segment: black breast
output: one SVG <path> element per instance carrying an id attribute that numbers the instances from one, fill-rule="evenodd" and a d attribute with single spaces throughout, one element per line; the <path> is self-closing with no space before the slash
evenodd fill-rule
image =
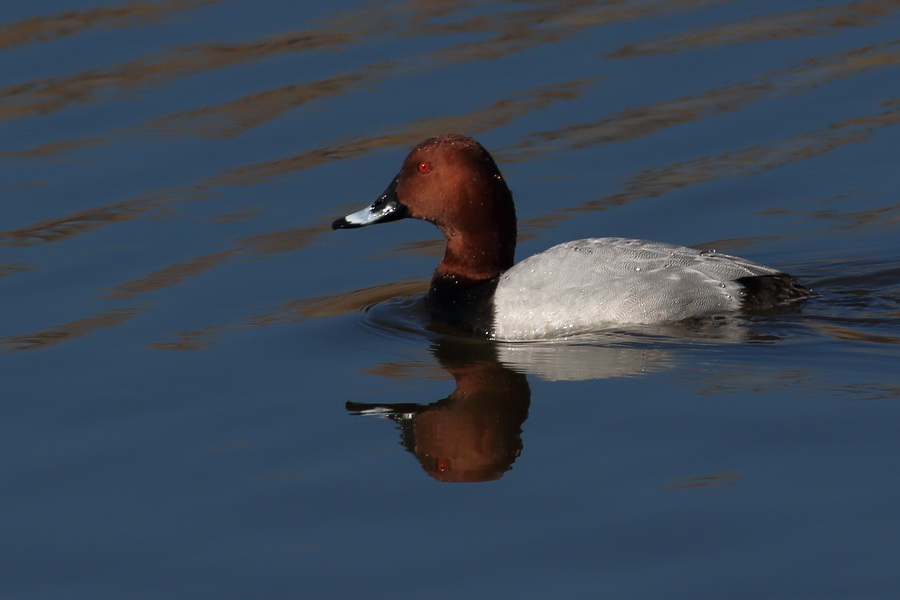
<path id="1" fill-rule="evenodd" d="M 432 281 L 426 299 L 426 307 L 435 319 L 454 328 L 481 336 L 490 336 L 494 328 L 494 316 L 493 297 L 499 278 L 484 280 L 474 280 L 451 275 L 437 275 Z"/>

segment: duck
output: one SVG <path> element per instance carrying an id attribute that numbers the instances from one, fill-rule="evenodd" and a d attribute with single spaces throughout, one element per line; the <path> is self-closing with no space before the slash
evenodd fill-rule
<path id="1" fill-rule="evenodd" d="M 587 238 L 562 243 L 515 263 L 517 221 L 513 196 L 492 156 L 478 141 L 464 135 L 450 134 L 427 138 L 412 149 L 388 187 L 368 207 L 333 221 L 332 229 L 350 229 L 411 218 L 432 222 L 444 235 L 446 244 L 443 258 L 435 269 L 424 302 L 433 320 L 470 334 L 502 341 L 553 339 L 626 325 L 648 325 L 670 323 L 731 313 L 754 312 L 795 304 L 815 295 L 789 274 L 739 257 L 662 242 L 616 237 Z"/>

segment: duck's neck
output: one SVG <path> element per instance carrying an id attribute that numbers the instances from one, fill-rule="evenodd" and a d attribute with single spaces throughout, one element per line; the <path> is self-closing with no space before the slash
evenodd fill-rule
<path id="1" fill-rule="evenodd" d="M 445 254 L 434 273 L 427 299 L 428 308 L 436 319 L 482 334 L 490 334 L 493 329 L 493 294 L 500 276 L 513 265 L 517 235 L 516 214 L 511 193 L 499 173 L 495 171 L 488 179 L 478 178 L 468 181 L 457 189 L 457 201 L 447 206 L 447 212 L 431 220 L 443 232 L 446 242 Z"/>
<path id="2" fill-rule="evenodd" d="M 444 231 L 447 243 L 444 257 L 434 273 L 426 301 L 429 310 L 436 319 L 455 327 L 471 331 L 479 335 L 490 336 L 494 328 L 493 297 L 500 276 L 513 265 L 515 248 L 515 223 L 504 228 L 485 227 L 467 231 Z"/>
<path id="3" fill-rule="evenodd" d="M 515 248 L 515 226 L 512 231 L 482 227 L 466 231 L 460 230 L 445 231 L 446 245 L 444 257 L 435 271 L 434 277 L 455 277 L 476 281 L 484 281 L 495 279 L 513 265 Z"/>

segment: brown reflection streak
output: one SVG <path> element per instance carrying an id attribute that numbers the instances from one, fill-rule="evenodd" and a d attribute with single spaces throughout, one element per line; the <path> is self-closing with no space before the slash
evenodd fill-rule
<path id="1" fill-rule="evenodd" d="M 405 280 L 398 282 L 378 285 L 332 295 L 287 301 L 277 308 L 269 312 L 246 318 L 243 322 L 229 325 L 211 326 L 202 329 L 183 332 L 175 334 L 178 339 L 173 342 L 160 342 L 149 344 L 147 348 L 161 350 L 197 350 L 207 348 L 215 343 L 215 336 L 228 331 L 285 324 L 355 312 L 367 307 L 389 299 L 407 295 L 422 294 L 427 290 L 428 281 Z"/>
<path id="2" fill-rule="evenodd" d="M 8 158 L 31 159 L 40 159 L 49 158 L 59 154 L 71 151 L 100 146 L 108 142 L 108 138 L 98 137 L 92 137 L 72 140 L 61 140 L 37 145 L 23 151 L 11 152 L 0 152 L 0 157 Z"/>
<path id="3" fill-rule="evenodd" d="M 27 181 L 21 182 L 13 183 L 5 185 L 0 185 L 0 191 L 21 189 L 28 188 L 43 187 L 48 184 L 44 181 Z"/>
<path id="4" fill-rule="evenodd" d="M 153 3 L 142 2 L 133 0 L 126 5 L 112 5 L 100 6 L 85 10 L 69 11 L 25 19 L 16 23 L 0 27 L 0 51 L 33 43 L 46 42 L 80 33 L 95 27 L 123 27 L 142 24 L 148 21 L 162 19 L 170 14 L 194 9 L 203 6 L 217 3 L 222 0 L 175 0 Z"/>
<path id="5" fill-rule="evenodd" d="M 643 42 L 627 44 L 604 56 L 606 58 L 629 58 L 659 54 L 672 54 L 700 48 L 739 44 L 771 39 L 796 38 L 826 34 L 839 27 L 853 27 L 877 25 L 880 19 L 888 16 L 900 7 L 898 0 L 878 0 L 867 2 L 852 2 L 844 5 L 824 7 L 785 13 L 764 15 L 726 24 L 690 30 L 682 34 L 666 36 Z"/>
<path id="6" fill-rule="evenodd" d="M 808 324 L 818 329 L 827 335 L 836 339 L 882 344 L 900 344 L 900 337 L 859 331 L 856 331 L 850 328 L 822 322 L 810 321 Z"/>
<path id="7" fill-rule="evenodd" d="M 373 368 L 360 370 L 362 372 L 405 381 L 413 379 L 446 380 L 449 376 L 446 370 L 429 361 L 408 359 L 410 360 L 391 362 L 384 362 Z"/>
<path id="8" fill-rule="evenodd" d="M 900 399 L 900 386 L 883 385 L 867 383 L 865 384 L 849 384 L 835 387 L 831 390 L 833 395 L 841 399 L 847 399 L 864 401 L 883 400 L 895 400 Z"/>
<path id="9" fill-rule="evenodd" d="M 183 263 L 162 268 L 140 279 L 120 284 L 112 289 L 108 297 L 113 298 L 133 297 L 145 293 L 179 284 L 185 279 L 199 275 L 213 268 L 238 251 L 236 250 L 228 250 L 226 251 L 204 255 Z"/>
<path id="10" fill-rule="evenodd" d="M 111 289 L 108 298 L 129 298 L 182 283 L 185 279 L 205 273 L 235 255 L 252 253 L 266 254 L 300 249 L 310 243 L 312 237 L 327 229 L 323 226 L 296 229 L 257 235 L 242 239 L 236 248 L 200 256 L 181 263 L 159 269 L 141 278 L 118 285 Z M 363 302 L 372 303 L 406 293 L 402 290 L 416 290 L 427 283 L 407 285 L 401 284 L 385 286 L 393 291 L 380 293 L 361 290 L 332 297 L 324 297 L 286 303 L 277 313 L 249 318 L 245 324 L 230 326 L 211 326 L 202 330 L 179 333 L 177 342 L 150 344 L 151 348 L 164 349 L 204 349 L 208 339 L 225 329 L 249 327 L 321 317 L 358 309 L 352 302 L 349 307 L 331 306 L 328 301 L 333 298 L 340 304 L 345 296 L 354 297 Z M 82 336 L 95 327 L 116 325 L 125 319 L 96 326 L 98 317 L 91 317 L 54 328 L 50 331 L 0 339 L 0 344 L 13 350 L 36 348 Z M 11 244 L 24 245 L 33 242 L 34 236 L 43 241 L 51 241 L 53 236 L 64 237 L 84 230 L 72 227 L 68 220 L 61 224 L 54 222 L 47 226 L 34 226 L 27 232 L 21 231 L 11 232 Z M 13 263 L 4 268 L 0 265 L 0 277 L 30 269 L 25 263 Z M 126 216 L 116 215 L 109 220 L 123 220 Z"/>
<path id="11" fill-rule="evenodd" d="M 781 94 L 796 94 L 839 79 L 864 73 L 874 69 L 896 66 L 900 61 L 900 52 L 896 41 L 855 49 L 838 55 L 805 60 L 800 66 L 775 71 L 752 81 L 707 91 L 698 95 L 624 110 L 595 122 L 574 124 L 561 129 L 533 134 L 533 138 L 496 154 L 507 162 L 524 159 L 534 152 L 530 149 L 539 145 L 545 153 L 548 142 L 568 140 L 567 147 L 581 148 L 600 143 L 612 143 L 644 137 L 664 128 L 739 109 L 746 104 Z M 400 67 L 383 63 L 314 82 L 292 85 L 247 96 L 230 103 L 175 114 L 144 126 L 171 134 L 193 133 L 216 137 L 237 135 L 246 128 L 258 126 L 278 116 L 287 110 L 312 101 L 342 94 L 362 85 L 370 85 L 388 78 Z M 47 157 L 67 150 L 106 143 L 107 139 L 91 138 L 86 140 L 62 141 L 45 144 L 20 152 L 5 152 L 1 156 L 27 158 Z M 439 128 L 439 122 L 433 125 L 431 130 L 400 136 L 397 144 L 408 145 Z M 443 130 L 457 130 L 478 133 L 474 127 L 458 126 L 449 120 Z M 317 162 L 308 156 L 310 167 L 330 161 L 323 158 Z M 595 79 L 571 83 L 579 86 L 594 83 Z M 393 145 L 393 137 L 384 142 L 384 146 Z M 352 148 L 347 148 L 350 157 L 355 156 Z M 332 152 L 339 152 L 340 141 Z"/>
<path id="12" fill-rule="evenodd" d="M 378 285 L 336 294 L 284 302 L 278 310 L 265 314 L 248 318 L 243 327 L 256 327 L 301 321 L 309 319 L 330 317 L 353 312 L 358 312 L 364 308 L 397 297 L 423 293 L 428 289 L 429 282 L 406 279 L 402 281 Z"/>
<path id="13" fill-rule="evenodd" d="M 363 85 L 370 85 L 385 78 L 392 66 L 388 63 L 367 66 L 362 69 L 307 83 L 299 83 L 246 96 L 230 103 L 173 114 L 147 125 L 147 127 L 168 133 L 182 135 L 189 133 L 208 136 L 212 138 L 234 136 L 247 129 L 259 126 L 278 117 L 288 110 L 323 98 L 339 96 Z"/>
<path id="14" fill-rule="evenodd" d="M 61 218 L 37 222 L 22 228 L 0 232 L 0 246 L 24 246 L 47 242 L 59 242 L 94 230 L 111 223 L 132 220 L 138 215 L 175 199 L 182 202 L 192 201 L 208 197 L 209 193 L 189 194 L 186 189 L 182 196 L 170 190 L 167 194 L 150 196 L 133 200 L 119 202 L 104 206 L 83 210 Z"/>
<path id="15" fill-rule="evenodd" d="M 497 11 L 450 22 L 449 17 L 454 13 L 467 11 L 479 3 L 459 1 L 440 4 L 413 0 L 398 8 L 396 12 L 411 13 L 410 24 L 405 33 L 410 36 L 430 36 L 463 33 L 496 32 L 501 39 L 517 39 L 521 32 L 534 29 L 556 31 L 558 35 L 574 30 L 690 10 L 696 10 L 725 3 L 729 0 L 684 0 L 662 1 L 632 0 L 605 0 L 600 2 L 588 0 L 570 0 L 566 2 L 535 2 L 527 3 L 538 7 Z M 515 7 L 515 2 L 506 4 Z"/>
<path id="16" fill-rule="evenodd" d="M 7 276 L 16 273 L 26 272 L 35 269 L 30 263 L 22 262 L 15 262 L 13 263 L 0 264 L 0 277 Z"/>
<path id="17" fill-rule="evenodd" d="M 186 279 L 206 272 L 218 266 L 233 256 L 249 253 L 268 254 L 301 249 L 311 243 L 311 238 L 325 230 L 325 227 L 308 227 L 256 235 L 241 239 L 237 247 L 227 250 L 195 257 L 184 262 L 159 269 L 139 279 L 121 284 L 113 288 L 108 296 L 117 298 L 131 297 L 180 284 Z"/>
<path id="18" fill-rule="evenodd" d="M 560 129 L 532 134 L 531 138 L 501 152 L 507 160 L 522 160 L 532 154 L 535 146 L 546 152 L 548 143 L 556 142 L 558 148 L 582 148 L 600 144 L 621 142 L 647 136 L 659 130 L 723 113 L 736 111 L 746 104 L 770 98 L 776 95 L 798 94 L 837 80 L 866 73 L 872 70 L 900 65 L 900 42 L 887 42 L 857 49 L 832 56 L 825 56 L 807 60 L 798 66 L 774 71 L 751 81 L 706 91 L 697 95 L 624 110 L 594 122 L 573 124 Z"/>
<path id="19" fill-rule="evenodd" d="M 62 325 L 55 326 L 48 330 L 27 334 L 0 338 L 0 348 L 5 352 L 10 352 L 43 348 L 71 339 L 82 337 L 96 329 L 120 325 L 143 310 L 145 307 L 124 307 L 106 310 L 99 315 L 75 320 Z"/>
<path id="20" fill-rule="evenodd" d="M 722 3 L 726 0 L 685 0 L 666 2 L 649 2 L 638 0 L 609 0 L 605 2 L 587 2 L 582 0 L 563 3 L 549 3 L 539 7 L 517 11 L 497 12 L 467 19 L 458 23 L 431 24 L 421 21 L 415 23 L 416 28 L 431 35 L 453 33 L 495 32 L 494 38 L 459 45 L 441 50 L 436 54 L 438 59 L 456 63 L 484 60 L 494 60 L 515 52 L 530 49 L 537 45 L 557 42 L 572 36 L 587 28 L 653 17 L 688 10 L 696 10 Z"/>
<path id="21" fill-rule="evenodd" d="M 816 211 L 809 213 L 810 217 L 831 220 L 836 220 L 844 222 L 849 230 L 859 230 L 874 227 L 884 229 L 891 229 L 900 224 L 900 205 L 879 208 L 862 211 L 842 212 L 830 210 Z"/>
<path id="22" fill-rule="evenodd" d="M 629 202 L 641 198 L 656 197 L 682 187 L 720 178 L 745 176 L 775 168 L 828 153 L 841 146 L 868 140 L 879 128 L 900 123 L 900 108 L 890 108 L 884 112 L 871 116 L 851 118 L 837 122 L 825 129 L 766 144 L 756 145 L 710 157 L 705 157 L 672 165 L 659 169 L 644 170 L 632 178 L 624 191 L 596 201 L 591 201 L 567 212 L 596 209 Z"/>
<path id="23" fill-rule="evenodd" d="M 198 330 L 183 332 L 177 334 L 177 341 L 152 343 L 147 345 L 147 349 L 162 350 L 169 350 L 190 351 L 205 350 L 215 342 L 211 338 L 221 332 L 225 328 L 217 326 L 212 326 Z"/>
<path id="24" fill-rule="evenodd" d="M 398 146 L 410 146 L 431 135 L 436 131 L 463 131 L 474 134 L 504 125 L 516 118 L 537 110 L 545 109 L 557 102 L 577 97 L 583 93 L 583 88 L 595 79 L 587 79 L 543 86 L 521 93 L 515 97 L 497 101 L 485 107 L 460 116 L 444 116 L 417 120 L 406 126 L 404 132 L 349 141 L 339 142 L 291 156 L 228 170 L 220 176 L 207 180 L 207 185 L 248 185 L 297 171 L 340 160 L 357 158 L 377 149 Z"/>
<path id="25" fill-rule="evenodd" d="M 660 4 L 609 2 L 600 4 L 577 2 L 469 18 L 456 23 L 428 23 L 430 19 L 468 8 L 465 4 L 434 10 L 424 8 L 417 3 L 393 9 L 396 14 L 411 13 L 410 25 L 405 28 L 411 37 L 452 33 L 498 31 L 496 38 L 441 50 L 436 54 L 454 62 L 493 59 L 538 43 L 550 43 L 572 34 L 573 30 L 625 20 L 644 18 L 666 12 L 696 9 L 721 2 L 690 1 Z M 347 16 L 326 21 L 323 30 L 286 34 L 269 41 L 235 45 L 199 45 L 182 50 L 180 54 L 167 60 L 152 57 L 111 69 L 112 75 L 100 76 L 98 71 L 90 71 L 79 85 L 63 86 L 61 96 L 77 101 L 89 101 L 83 94 L 94 87 L 114 84 L 130 87 L 152 83 L 158 78 L 166 79 L 256 59 L 280 52 L 337 46 L 352 38 L 359 42 L 360 37 L 400 28 L 396 22 L 384 22 L 383 7 L 376 5 Z M 216 137 L 235 135 L 249 127 L 255 127 L 276 117 L 289 109 L 317 99 L 346 93 L 349 89 L 385 79 L 396 69 L 395 65 L 374 65 L 319 81 L 288 86 L 251 95 L 227 104 L 174 114 L 144 127 L 173 133 L 193 133 Z M 6 156 L 48 155 L 85 144 L 97 144 L 96 138 L 90 142 L 70 141 L 41 146 L 19 153 L 6 153 Z M 607 127 L 628 128 L 626 113 L 607 123 Z M 861 13 L 882 14 L 871 7 L 885 3 L 871 2 L 864 7 L 851 9 Z M 53 84 L 36 95 L 41 99 L 54 89 Z M 115 77 L 116 72 L 128 72 L 129 78 Z M 644 135 L 656 128 L 651 125 Z M 54 107 L 42 104 L 44 110 Z M 679 110 L 676 103 L 670 110 Z"/>
<path id="26" fill-rule="evenodd" d="M 330 49 L 338 50 L 347 45 L 359 44 L 373 37 L 382 38 L 405 27 L 404 35 L 415 37 L 433 34 L 416 26 L 418 14 L 435 14 L 415 3 L 385 11 L 385 1 L 377 1 L 361 9 L 343 12 L 332 18 L 323 20 L 318 28 L 291 32 L 247 43 L 227 44 L 200 43 L 148 56 L 109 67 L 84 71 L 67 76 L 40 79 L 0 89 L 0 118 L 40 115 L 61 109 L 73 103 L 85 103 L 100 100 L 109 89 L 125 92 L 210 70 L 225 68 L 283 53 Z M 264 115 L 271 108 L 275 116 L 288 107 L 320 97 L 341 93 L 343 88 L 358 78 L 357 84 L 368 82 L 382 65 L 370 65 L 365 69 L 317 82 L 286 87 L 250 96 L 221 107 L 210 107 L 204 117 L 215 124 L 215 113 L 221 118 L 236 117 L 237 123 L 224 123 L 226 132 L 213 135 L 229 135 L 228 130 L 241 126 L 241 121 L 246 121 L 250 127 L 273 117 Z M 179 123 L 198 116 L 207 109 L 178 114 L 153 124 L 164 129 L 176 130 Z M 180 5 L 187 8 L 218 0 L 188 2 L 162 3 L 172 11 Z M 406 19 L 396 17 L 411 12 L 413 25 Z M 467 6 L 457 4 L 453 8 L 459 11 Z M 254 102 L 261 102 L 261 106 L 251 107 Z M 53 22 L 54 16 L 43 18 Z"/>
<path id="27" fill-rule="evenodd" d="M 321 226 L 305 227 L 254 235 L 240 239 L 239 242 L 246 251 L 258 254 L 271 254 L 281 252 L 299 250 L 308 246 L 312 243 L 315 237 L 325 232 L 330 231 L 330 227 Z"/>
<path id="28" fill-rule="evenodd" d="M 818 219 L 839 223 L 835 229 L 843 229 L 851 231 L 857 231 L 870 228 L 875 229 L 890 230 L 900 225 L 900 204 L 876 208 L 860 211 L 818 210 L 809 211 L 800 209 L 783 207 L 762 211 L 756 214 L 765 215 L 769 214 L 796 215 L 802 215 L 805 220 Z"/>
<path id="29" fill-rule="evenodd" d="M 426 257 L 439 258 L 443 255 L 446 242 L 443 238 L 436 238 L 430 240 L 407 242 L 402 243 L 392 249 L 387 250 L 385 254 L 392 254 L 396 253 L 403 254 L 409 254 Z"/>
<path id="30" fill-rule="evenodd" d="M 270 41 L 228 45 L 220 44 L 199 44 L 186 47 L 175 52 L 158 54 L 120 64 L 112 67 L 83 71 L 70 76 L 45 78 L 0 89 L 0 118 L 22 117 L 46 114 L 76 103 L 86 103 L 96 101 L 104 91 L 111 89 L 122 92 L 142 86 L 157 85 L 170 80 L 209 70 L 227 67 L 260 59 L 279 52 L 308 50 L 338 46 L 352 41 L 352 36 L 330 34 L 326 32 L 307 31 L 279 36 Z"/>
<path id="31" fill-rule="evenodd" d="M 147 210 L 150 204 L 150 200 L 138 200 L 116 203 L 111 205 L 80 211 L 61 218 L 38 222 L 22 228 L 0 232 L 0 245 L 7 246 L 25 246 L 43 242 L 55 242 L 67 239 L 98 228 L 109 223 L 130 220 L 138 213 Z"/>
<path id="32" fill-rule="evenodd" d="M 230 45 L 198 45 L 185 48 L 172 55 L 156 55 L 110 68 L 83 72 L 67 79 L 37 81 L 0 91 L 0 118 L 56 110 L 72 102 L 87 102 L 97 100 L 101 90 L 109 87 L 127 89 L 159 83 L 174 78 L 263 58 L 280 52 L 341 47 L 350 43 L 360 43 L 368 36 L 384 36 L 393 31 L 412 38 L 459 33 L 496 32 L 493 38 L 435 51 L 432 58 L 455 63 L 495 59 L 542 44 L 556 42 L 588 27 L 720 4 L 723 0 L 685 0 L 665 3 L 625 2 L 620 0 L 601 3 L 578 1 L 530 9 L 514 10 L 467 18 L 455 23 L 432 23 L 433 18 L 447 19 L 452 13 L 470 8 L 469 4 L 461 2 L 436 8 L 416 2 L 391 8 L 390 18 L 380 3 L 325 21 L 320 29 L 281 35 L 269 41 Z M 408 73 L 433 69 L 436 64 L 421 57 L 414 57 L 400 65 L 382 63 L 314 82 L 292 85 L 251 95 L 224 105 L 208 107 L 176 114 L 131 131 L 157 129 L 173 134 L 193 133 L 216 137 L 236 135 L 246 128 L 258 126 L 290 109 L 317 99 L 336 96 L 363 85 L 371 85 L 401 72 Z M 4 109 L 2 97 L 20 96 L 19 102 Z M 29 151 L 34 152 L 53 150 L 49 147 Z M 63 144 L 56 151 L 67 149 Z"/>

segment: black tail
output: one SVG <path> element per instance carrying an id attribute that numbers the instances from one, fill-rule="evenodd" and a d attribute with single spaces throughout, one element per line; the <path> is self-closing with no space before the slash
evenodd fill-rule
<path id="1" fill-rule="evenodd" d="M 774 275 L 750 276 L 739 278 L 735 281 L 744 287 L 743 294 L 742 307 L 746 310 L 753 311 L 764 310 L 797 303 L 817 295 L 816 293 L 801 285 L 792 276 L 781 273 Z"/>

